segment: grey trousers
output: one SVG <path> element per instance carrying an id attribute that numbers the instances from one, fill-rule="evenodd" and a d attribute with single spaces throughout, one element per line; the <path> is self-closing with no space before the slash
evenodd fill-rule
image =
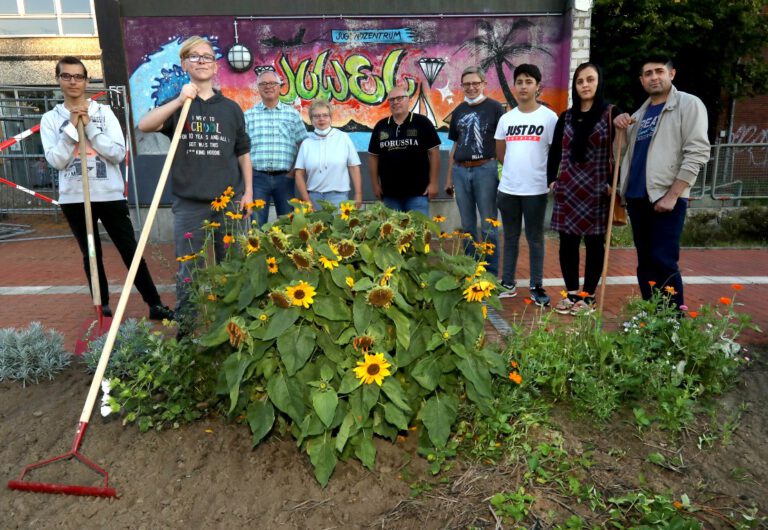
<path id="1" fill-rule="evenodd" d="M 515 283 L 516 266 L 519 252 L 519 241 L 522 225 L 524 219 L 525 233 L 529 248 L 530 276 L 530 287 L 542 286 L 543 280 L 544 246 L 544 220 L 548 194 L 527 196 L 517 195 L 510 195 L 499 191 L 497 195 L 497 205 L 500 212 L 503 226 L 503 239 L 504 243 L 502 275 L 502 283 L 511 284 Z"/>

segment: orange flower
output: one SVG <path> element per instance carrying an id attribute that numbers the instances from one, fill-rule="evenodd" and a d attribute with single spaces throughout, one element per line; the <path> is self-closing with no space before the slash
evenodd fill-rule
<path id="1" fill-rule="evenodd" d="M 578 293 L 578 297 L 579 296 L 583 298 L 586 298 L 591 296 L 590 294 L 585 291 L 582 291 Z"/>
<path id="2" fill-rule="evenodd" d="M 732 287 L 733 290 L 737 291 L 741 291 L 743 288 L 744 287 L 740 284 L 733 284 Z"/>
<path id="3" fill-rule="evenodd" d="M 673 295 L 677 294 L 676 290 L 671 286 L 665 286 L 664 289 L 664 291 L 671 295 Z"/>
<path id="4" fill-rule="evenodd" d="M 230 244 L 234 241 L 234 237 L 230 234 L 226 234 L 223 238 L 223 241 L 225 245 L 229 245 Z"/>
<path id="5" fill-rule="evenodd" d="M 640 322 L 639 325 L 640 328 L 642 328 L 646 326 L 646 323 L 644 322 Z"/>
<path id="6" fill-rule="evenodd" d="M 648 284 L 652 287 L 654 287 L 656 284 L 656 282 L 654 281 L 648 281 Z"/>
<path id="7" fill-rule="evenodd" d="M 527 298 L 523 300 L 526 305 L 531 305 L 533 302 L 534 301 L 529 298 Z"/>
<path id="8" fill-rule="evenodd" d="M 691 318 L 696 318 L 698 316 L 698 312 L 696 311 L 690 311 L 689 314 Z"/>
<path id="9" fill-rule="evenodd" d="M 522 383 L 522 378 L 520 374 L 516 371 L 514 371 L 509 373 L 509 379 L 515 383 L 519 385 Z"/>
<path id="10" fill-rule="evenodd" d="M 729 305 L 732 303 L 732 299 L 728 297 L 721 297 L 719 300 L 720 303 L 724 305 Z"/>
<path id="11" fill-rule="evenodd" d="M 512 360 L 511 365 L 513 368 L 517 368 L 518 366 L 517 362 Z"/>
<path id="12" fill-rule="evenodd" d="M 674 501 L 673 504 L 674 508 L 678 509 L 678 510 L 682 508 L 683 506 L 683 504 L 679 501 Z"/>

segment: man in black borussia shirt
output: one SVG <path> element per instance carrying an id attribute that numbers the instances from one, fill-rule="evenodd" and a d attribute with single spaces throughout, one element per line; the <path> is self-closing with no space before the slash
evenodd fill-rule
<path id="1" fill-rule="evenodd" d="M 438 192 L 439 164 L 439 149 L 440 141 L 434 126 L 426 117 L 409 111 L 409 97 L 403 87 L 393 87 L 387 97 L 392 113 L 391 117 L 380 120 L 374 128 L 369 145 L 369 169 L 374 193 L 387 207 L 401 211 L 417 211 L 429 216 L 429 200 L 435 198 Z"/>

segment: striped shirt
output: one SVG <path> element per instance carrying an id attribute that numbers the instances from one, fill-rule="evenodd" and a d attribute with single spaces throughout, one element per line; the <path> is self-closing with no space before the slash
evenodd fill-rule
<path id="1" fill-rule="evenodd" d="M 269 109 L 261 102 L 245 112 L 245 121 L 247 133 L 251 139 L 251 146 L 250 155 L 254 170 L 259 171 L 288 171 L 292 169 L 298 150 L 298 146 L 307 136 L 306 127 L 299 113 L 292 107 L 281 102 L 276 107 Z"/>

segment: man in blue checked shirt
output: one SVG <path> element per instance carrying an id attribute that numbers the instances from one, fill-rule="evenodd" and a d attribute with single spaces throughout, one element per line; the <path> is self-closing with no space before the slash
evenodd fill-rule
<path id="1" fill-rule="evenodd" d="M 258 222 L 262 226 L 267 222 L 270 202 L 274 201 L 275 209 L 278 216 L 288 214 L 293 209 L 289 202 L 295 196 L 294 167 L 299 145 L 308 136 L 305 125 L 297 110 L 279 101 L 281 81 L 274 71 L 261 72 L 257 79 L 257 87 L 262 101 L 245 112 L 246 131 L 251 139 L 250 155 L 253 167 L 253 199 L 263 199 L 266 204 L 264 209 L 258 211 Z"/>

